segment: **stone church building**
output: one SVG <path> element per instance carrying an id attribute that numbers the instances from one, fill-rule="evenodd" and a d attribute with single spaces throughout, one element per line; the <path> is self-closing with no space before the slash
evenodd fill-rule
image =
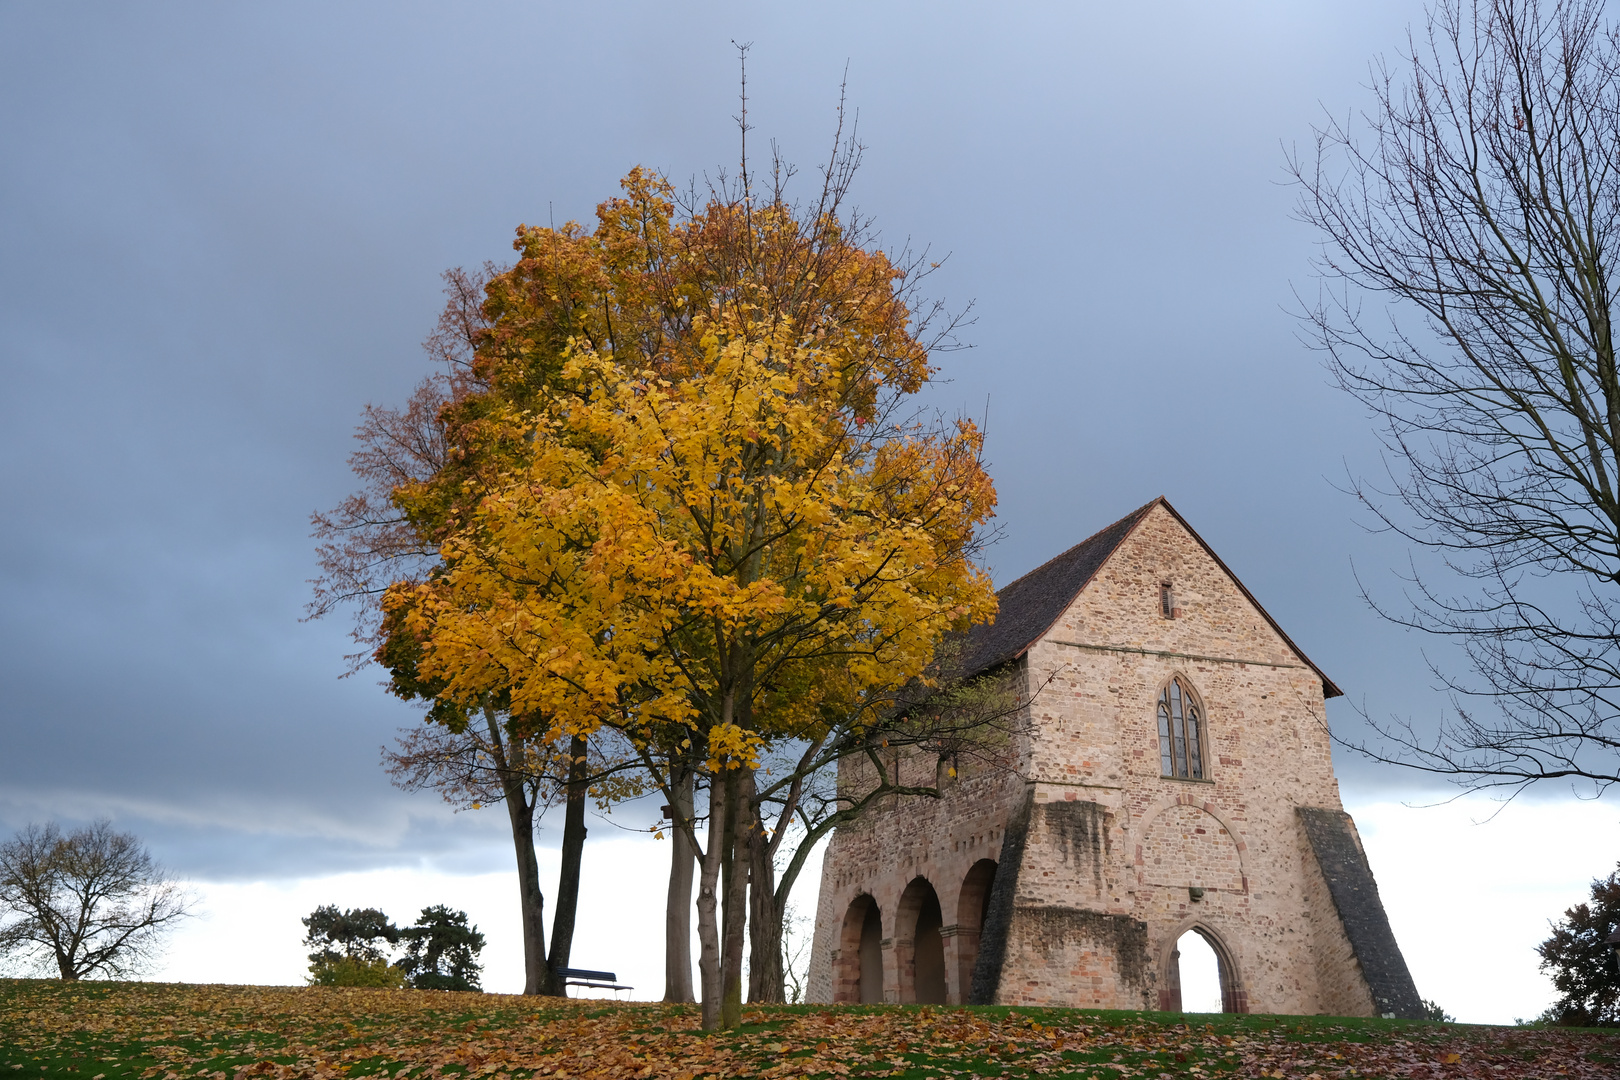
<path id="1" fill-rule="evenodd" d="M 1001 589 L 999 616 L 967 637 L 967 672 L 1000 674 L 1017 692 L 1021 709 L 1007 769 L 964 768 L 938 798 L 908 798 L 877 809 L 835 833 L 824 858 L 810 973 L 811 1001 L 993 1003 L 1179 1011 L 1181 1005 L 1177 941 L 1193 931 L 1217 954 L 1225 1012 L 1417 1017 L 1421 1002 L 1390 927 L 1353 821 L 1341 808 L 1323 702 L 1342 693 L 1308 658 L 1168 502 L 1159 498 Z M 935 762 L 915 759 L 910 764 L 935 776 Z"/>

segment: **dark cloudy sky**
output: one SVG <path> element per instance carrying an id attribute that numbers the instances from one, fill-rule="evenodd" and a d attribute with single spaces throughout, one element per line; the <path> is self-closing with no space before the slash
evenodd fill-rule
<path id="1" fill-rule="evenodd" d="M 828 149 L 843 71 L 868 152 L 854 194 L 888 238 L 951 255 L 933 283 L 948 302 L 974 302 L 973 350 L 947 355 L 933 404 L 988 417 L 990 460 L 1002 500 L 994 576 L 1004 582 L 1156 495 L 1166 494 L 1348 695 L 1329 714 L 1345 733 L 1359 723 L 1350 705 L 1424 719 L 1440 711 L 1415 640 L 1365 610 L 1351 571 L 1391 592 L 1403 549 L 1359 530 L 1356 506 L 1333 483 L 1377 465 L 1369 424 L 1298 341 L 1292 289 L 1311 290 L 1312 234 L 1291 219 L 1283 156 L 1323 115 L 1365 103 L 1369 59 L 1400 48 L 1416 2 L 951 5 L 363 4 L 77 4 L 0 2 L 0 463 L 0 826 L 107 814 L 148 837 L 167 863 L 194 880 L 248 884 L 422 865 L 446 876 L 505 870 L 511 849 L 493 815 L 448 815 L 431 796 L 394 792 L 377 766 L 378 746 L 414 717 L 364 674 L 344 681 L 345 622 L 300 623 L 315 567 L 307 517 L 348 492 L 351 430 L 364 403 L 398 403 L 427 368 L 418 343 L 436 320 L 441 270 L 507 258 L 517 224 L 584 219 L 638 162 L 682 180 L 736 165 L 737 41 L 750 41 L 750 121 L 808 176 Z M 1417 797 L 1414 778 L 1339 759 L 1349 798 Z"/>

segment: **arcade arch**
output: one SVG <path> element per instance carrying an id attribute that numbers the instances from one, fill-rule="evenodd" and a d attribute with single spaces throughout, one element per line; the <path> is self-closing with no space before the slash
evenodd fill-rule
<path id="1" fill-rule="evenodd" d="M 967 1003 L 971 990 L 973 971 L 976 964 L 982 932 L 988 911 L 997 864 L 995 860 L 983 859 L 975 863 L 965 876 L 958 898 L 955 929 L 957 980 L 959 991 L 957 1004 Z"/>
<path id="2" fill-rule="evenodd" d="M 913 879 L 900 898 L 895 915 L 895 961 L 898 977 L 898 998 L 901 1003 L 942 1004 L 948 1003 L 944 951 L 941 930 L 943 922 L 941 907 L 936 891 L 926 878 L 920 876 Z"/>
<path id="3" fill-rule="evenodd" d="M 840 947 L 834 975 L 834 1001 L 842 1003 L 882 1003 L 884 999 L 884 975 L 882 917 L 877 904 L 871 895 L 862 893 L 853 900 L 846 912 L 840 932 Z"/>

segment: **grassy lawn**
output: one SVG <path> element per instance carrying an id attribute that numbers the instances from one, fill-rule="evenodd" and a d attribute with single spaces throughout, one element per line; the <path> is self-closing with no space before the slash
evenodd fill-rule
<path id="1" fill-rule="evenodd" d="M 498 1080 L 575 1077 L 1076 1077 L 1403 1077 L 1620 1077 L 1620 1032 L 1506 1028 L 1333 1018 L 1081 1011 L 993 1007 L 801 1006 L 746 1008 L 743 1028 L 720 1035 L 702 1034 L 694 1007 L 409 991 L 0 980 L 0 1075 L 26 1080 L 243 1080 L 287 1077 L 492 1078 Z"/>

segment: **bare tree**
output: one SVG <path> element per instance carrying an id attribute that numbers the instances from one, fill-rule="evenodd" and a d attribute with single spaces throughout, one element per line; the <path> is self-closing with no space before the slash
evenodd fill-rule
<path id="1" fill-rule="evenodd" d="M 311 519 L 322 574 L 311 582 L 314 596 L 306 608 L 306 619 L 320 618 L 347 604 L 354 614 L 353 638 L 360 650 L 349 656 L 352 673 L 372 660 L 374 651 L 384 640 L 379 601 L 388 584 L 401 578 L 423 578 L 437 561 L 439 537 L 425 532 L 396 504 L 395 493 L 401 486 L 430 479 L 444 468 L 448 449 L 440 415 L 443 407 L 482 387 L 470 369 L 477 336 L 487 326 L 480 308 L 486 283 L 501 270 L 488 262 L 481 270 L 470 272 L 457 268 L 444 272 L 446 303 L 435 329 L 422 343 L 437 369 L 419 384 L 403 409 L 368 405 L 354 436 L 360 445 L 348 461 L 362 486 L 332 511 L 313 513 Z"/>
<path id="2" fill-rule="evenodd" d="M 0 846 L 0 920 L 0 953 L 18 954 L 26 961 L 45 969 L 54 964 L 62 979 L 72 981 L 91 975 L 123 976 L 138 972 L 151 960 L 163 934 L 190 911 L 190 898 L 157 865 L 135 835 L 113 831 L 110 821 L 102 820 L 64 836 L 55 823 L 29 825 Z"/>
<path id="3" fill-rule="evenodd" d="M 1454 705 L 1438 730 L 1424 733 L 1408 722 L 1373 723 L 1383 741 L 1359 747 L 1374 756 L 1443 775 L 1470 789 L 1518 790 L 1537 781 L 1561 778 L 1598 795 L 1620 779 L 1620 379 L 1616 366 L 1611 268 L 1620 267 L 1620 37 L 1595 0 L 1540 4 L 1534 0 L 1441 0 L 1398 63 L 1374 65 L 1374 104 L 1357 119 L 1330 122 L 1316 133 L 1315 154 L 1289 158 L 1301 192 L 1299 216 L 1322 233 L 1322 292 L 1306 318 L 1339 384 L 1367 407 L 1380 426 L 1388 483 L 1352 485 L 1383 526 L 1436 555 L 1444 571 L 1412 573 L 1404 605 L 1374 604 L 1388 619 L 1459 643 L 1473 674 L 1437 673 Z"/>

